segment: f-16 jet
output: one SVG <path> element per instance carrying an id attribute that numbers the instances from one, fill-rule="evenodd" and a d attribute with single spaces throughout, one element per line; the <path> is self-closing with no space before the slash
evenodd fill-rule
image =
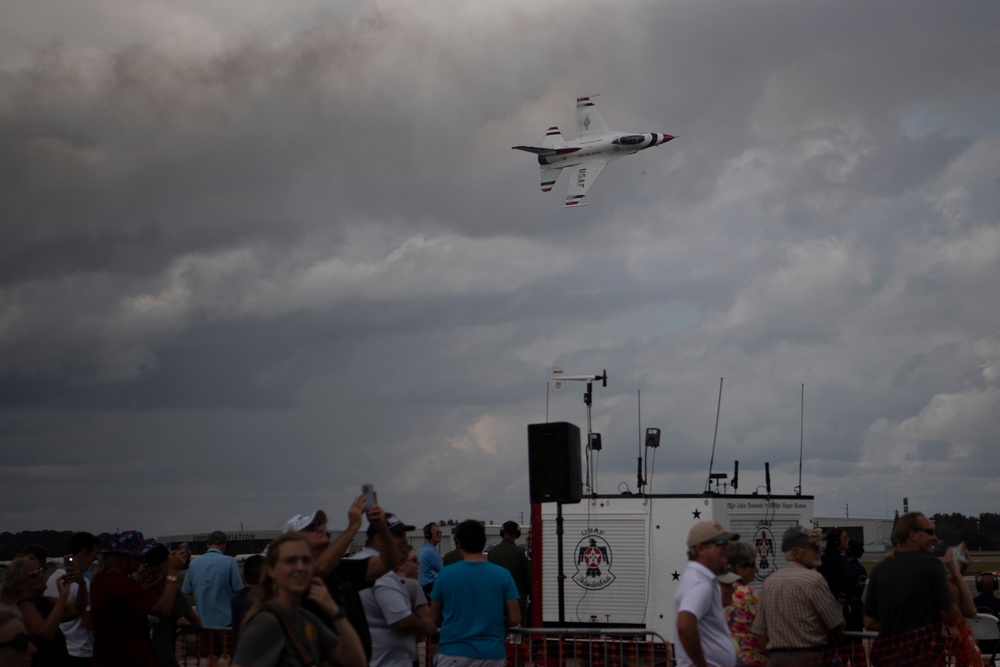
<path id="1" fill-rule="evenodd" d="M 576 105 L 577 135 L 572 145 L 564 140 L 558 127 L 549 127 L 541 147 L 525 146 L 515 146 L 511 148 L 536 154 L 540 169 L 541 191 L 550 192 L 564 168 L 569 172 L 568 192 L 564 207 L 587 206 L 581 201 L 608 163 L 647 148 L 664 144 L 676 137 L 661 133 L 636 134 L 610 131 L 589 97 L 577 98 Z"/>

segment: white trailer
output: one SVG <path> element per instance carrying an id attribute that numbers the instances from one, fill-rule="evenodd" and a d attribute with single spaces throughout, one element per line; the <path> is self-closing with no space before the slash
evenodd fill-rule
<path id="1" fill-rule="evenodd" d="M 813 496 L 796 495 L 730 495 L 710 493 L 695 495 L 608 495 L 586 496 L 579 504 L 534 504 L 532 529 L 535 579 L 533 601 L 535 625 L 552 628 L 629 628 L 650 630 L 673 642 L 675 638 L 674 596 L 687 563 L 686 540 L 689 529 L 698 521 L 714 520 L 756 545 L 760 569 L 757 576 L 760 583 L 786 562 L 780 550 L 781 534 L 792 525 L 813 526 Z M 558 516 L 562 512 L 562 587 L 560 581 Z"/>

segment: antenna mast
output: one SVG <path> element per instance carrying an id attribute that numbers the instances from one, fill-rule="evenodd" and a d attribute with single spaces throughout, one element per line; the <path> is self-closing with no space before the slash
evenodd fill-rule
<path id="1" fill-rule="evenodd" d="M 801 386 L 800 413 L 800 453 L 798 486 L 796 490 L 798 495 L 801 495 L 802 491 L 802 472 L 803 450 L 804 418 L 804 382 Z"/>
<path id="2" fill-rule="evenodd" d="M 643 455 L 643 440 L 641 422 L 641 391 L 637 389 L 637 401 L 638 421 L 639 433 L 640 437 L 639 442 L 639 455 L 637 459 L 637 493 L 641 496 L 643 492 L 642 490 L 645 483 L 643 476 L 643 469 L 642 465 Z"/>
<path id="3" fill-rule="evenodd" d="M 709 477 L 706 483 L 705 491 L 707 494 L 710 490 L 712 477 L 712 471 L 714 464 L 714 458 L 719 420 L 719 416 L 721 411 L 721 398 L 723 382 L 723 378 L 720 376 L 720 386 L 718 399 L 717 414 L 715 425 L 715 432 L 713 438 L 713 442 L 710 461 Z"/>

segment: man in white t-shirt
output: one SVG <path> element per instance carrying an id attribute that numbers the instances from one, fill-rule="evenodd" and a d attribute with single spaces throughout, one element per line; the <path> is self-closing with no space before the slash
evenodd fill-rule
<path id="1" fill-rule="evenodd" d="M 717 576 L 726 565 L 730 541 L 738 540 L 740 535 L 726 531 L 720 523 L 712 521 L 698 522 L 690 531 L 687 541 L 689 561 L 681 579 L 675 598 L 676 621 L 678 642 L 676 646 L 677 667 L 734 667 L 737 658 L 724 615 L 721 592 Z"/>
<path id="2" fill-rule="evenodd" d="M 75 620 L 61 623 L 60 628 L 66 639 L 67 649 L 70 656 L 70 665 L 82 667 L 92 665 L 93 639 L 91 622 L 89 597 L 90 575 L 89 569 L 98 556 L 99 539 L 90 533 L 78 532 L 72 536 L 69 545 L 69 552 L 64 561 L 64 565 L 55 571 L 47 581 L 45 596 L 54 599 L 59 597 L 58 580 L 67 574 L 67 567 L 74 568 L 83 574 L 86 590 L 81 593 L 79 584 L 71 584 L 67 602 L 71 605 L 79 604 L 85 608 Z"/>

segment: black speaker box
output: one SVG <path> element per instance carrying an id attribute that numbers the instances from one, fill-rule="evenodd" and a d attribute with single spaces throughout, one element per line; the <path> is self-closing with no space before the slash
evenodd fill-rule
<path id="1" fill-rule="evenodd" d="M 579 427 L 567 422 L 528 424 L 529 477 L 530 503 L 548 502 L 579 503 L 582 497 L 581 445 Z"/>

